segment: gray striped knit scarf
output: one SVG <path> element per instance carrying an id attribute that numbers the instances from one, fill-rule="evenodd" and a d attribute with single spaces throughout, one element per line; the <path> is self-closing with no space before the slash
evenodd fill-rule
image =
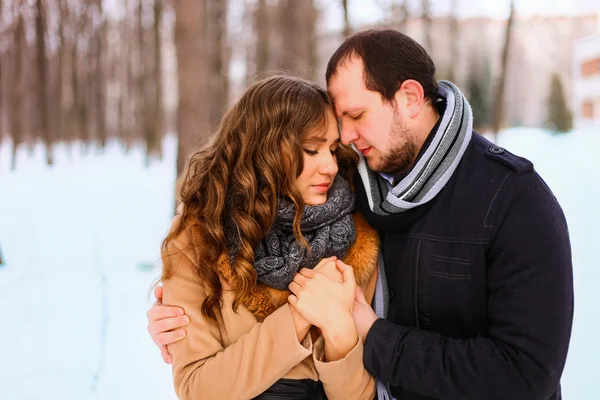
<path id="1" fill-rule="evenodd" d="M 447 81 L 440 81 L 438 94 L 446 99 L 447 106 L 439 122 L 438 127 L 430 144 L 409 173 L 394 187 L 388 190 L 388 182 L 379 174 L 370 170 L 361 154 L 358 169 L 366 192 L 370 208 L 376 214 L 383 215 L 399 213 L 427 203 L 435 197 L 449 180 L 460 161 L 471 139 L 473 119 L 471 108 L 465 97 L 455 85 Z"/>

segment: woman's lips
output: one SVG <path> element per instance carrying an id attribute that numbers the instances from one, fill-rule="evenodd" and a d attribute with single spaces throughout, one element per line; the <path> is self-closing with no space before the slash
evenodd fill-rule
<path id="1" fill-rule="evenodd" d="M 313 186 L 318 192 L 323 193 L 327 193 L 329 189 L 330 185 L 330 183 L 326 183 L 326 184 L 313 185 Z"/>

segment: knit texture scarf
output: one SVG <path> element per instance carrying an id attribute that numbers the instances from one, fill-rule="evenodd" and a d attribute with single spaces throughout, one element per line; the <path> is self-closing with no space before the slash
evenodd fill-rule
<path id="1" fill-rule="evenodd" d="M 446 109 L 441 117 L 436 130 L 430 144 L 408 174 L 398 183 L 390 189 L 389 184 L 381 175 L 369 169 L 364 157 L 360 155 L 358 171 L 363 184 L 371 211 L 379 215 L 387 215 L 401 213 L 427 203 L 437 195 L 449 180 L 459 163 L 471 139 L 473 119 L 471 108 L 465 97 L 455 85 L 447 81 L 440 81 L 438 94 L 446 99 Z"/>
<path id="2" fill-rule="evenodd" d="M 305 206 L 301 222 L 301 231 L 308 243 L 310 251 L 306 250 L 296 239 L 293 234 L 293 223 L 296 212 L 294 204 L 286 199 L 281 199 L 278 204 L 277 216 L 273 227 L 255 249 L 255 257 L 254 266 L 257 272 L 258 280 L 277 289 L 286 290 L 297 272 L 302 268 L 313 269 L 322 258 L 332 256 L 343 258 L 351 244 L 355 241 L 356 233 L 354 224 L 351 214 L 354 208 L 354 195 L 351 191 L 348 184 L 341 176 L 337 175 L 329 191 L 327 200 L 323 205 Z"/>

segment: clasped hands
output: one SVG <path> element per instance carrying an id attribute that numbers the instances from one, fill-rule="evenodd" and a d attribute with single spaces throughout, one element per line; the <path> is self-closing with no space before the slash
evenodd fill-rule
<path id="1" fill-rule="evenodd" d="M 325 342 L 325 357 L 327 361 L 332 361 L 342 358 L 356 345 L 359 336 L 364 340 L 369 329 L 377 318 L 375 313 L 367 302 L 360 288 L 356 283 L 353 268 L 334 257 L 324 258 L 313 270 L 304 268 L 297 273 L 288 288 L 292 293 L 288 299 L 293 311 L 299 314 L 307 323 L 320 329 Z"/>

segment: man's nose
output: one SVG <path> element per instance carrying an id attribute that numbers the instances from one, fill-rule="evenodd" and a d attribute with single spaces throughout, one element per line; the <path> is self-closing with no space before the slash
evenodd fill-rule
<path id="1" fill-rule="evenodd" d="M 340 136 L 340 141 L 345 145 L 349 145 L 355 140 L 359 138 L 359 136 L 355 128 L 354 124 L 348 123 L 343 123 L 342 125 L 341 123 Z"/>

